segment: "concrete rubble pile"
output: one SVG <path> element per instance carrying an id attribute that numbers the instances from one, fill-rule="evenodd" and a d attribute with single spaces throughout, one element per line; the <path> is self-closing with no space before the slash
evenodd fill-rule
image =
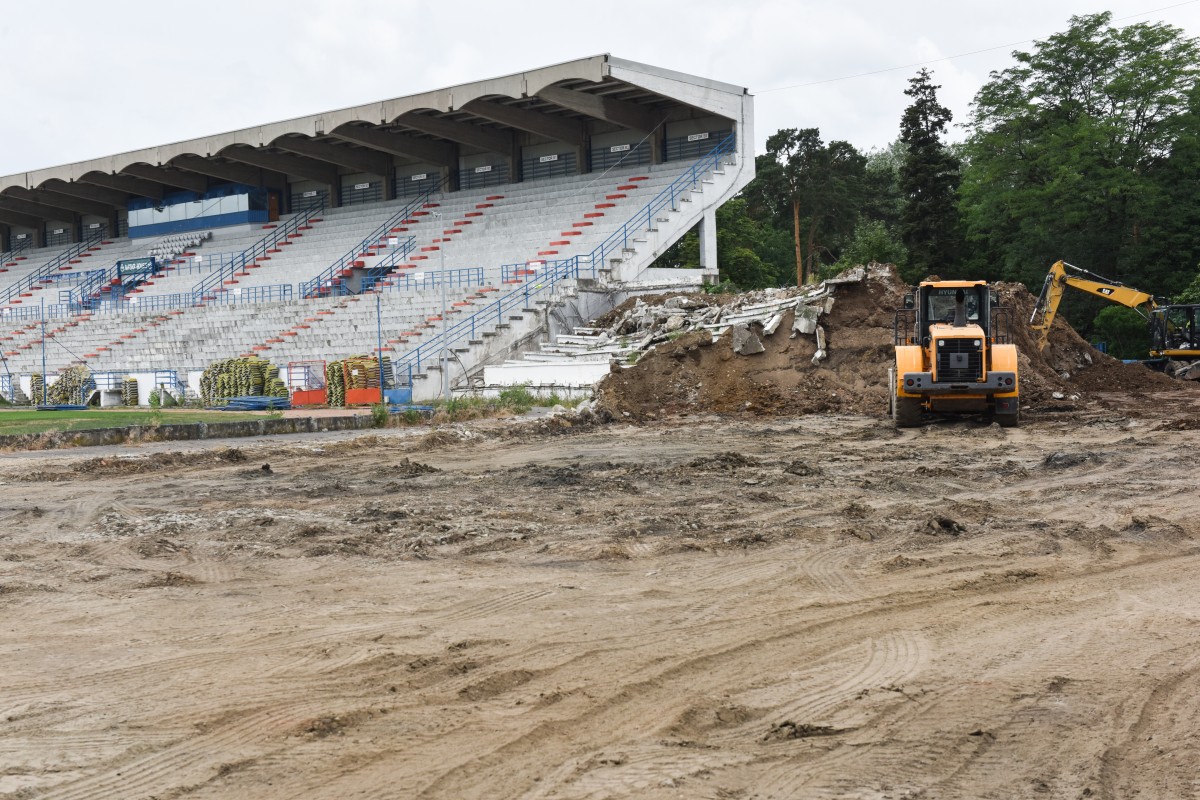
<path id="1" fill-rule="evenodd" d="M 638 355 L 694 331 L 708 331 L 714 341 L 729 334 L 735 354 L 747 356 L 763 353 L 765 348 L 754 327 L 758 326 L 764 336 L 773 336 L 788 314 L 792 311 L 791 339 L 800 335 L 815 336 L 817 348 L 811 362 L 815 365 L 827 357 L 826 331 L 819 319 L 833 310 L 837 285 L 861 283 L 882 267 L 872 265 L 853 269 L 814 287 L 760 290 L 738 295 L 731 301 L 720 296 L 694 295 L 670 296 L 655 304 L 636 297 L 632 305 L 603 327 L 580 329 L 575 332 L 579 339 L 590 338 L 586 349 L 593 352 L 605 352 L 625 363 L 632 363 Z"/>

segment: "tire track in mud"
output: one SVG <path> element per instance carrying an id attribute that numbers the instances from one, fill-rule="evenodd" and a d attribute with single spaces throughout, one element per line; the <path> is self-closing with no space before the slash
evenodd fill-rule
<path id="1" fill-rule="evenodd" d="M 502 593 L 479 600 L 472 600 L 457 605 L 433 616 L 436 621 L 445 622 L 462 622 L 499 614 L 553 594 L 552 590 L 536 589 Z"/>
<path id="2" fill-rule="evenodd" d="M 1156 686 L 1136 708 L 1125 710 L 1121 717 L 1126 720 L 1133 718 L 1121 739 L 1103 752 L 1100 762 L 1100 798 L 1132 797 L 1147 791 L 1166 797 L 1191 798 L 1200 796 L 1200 777 L 1196 770 L 1195 755 L 1198 735 L 1194 710 L 1189 712 L 1200 689 L 1200 659 L 1193 644 L 1185 654 L 1189 663 Z"/>
<path id="3" fill-rule="evenodd" d="M 219 724 L 214 731 L 183 739 L 167 747 L 134 760 L 112 764 L 104 772 L 54 788 L 54 800 L 90 800 L 97 797 L 135 797 L 142 793 L 150 794 L 167 792 L 206 781 L 218 772 L 220 765 L 235 753 L 244 757 L 257 753 L 264 745 L 265 734 L 280 735 L 322 711 L 322 704 L 328 704 L 327 700 L 300 700 L 293 698 L 282 705 L 261 707 L 244 712 L 231 724 Z M 270 746 L 279 747 L 277 740 Z"/>
<path id="4" fill-rule="evenodd" d="M 495 770 L 508 770 L 532 758 L 551 759 L 547 747 L 555 748 L 556 730 L 587 731 L 592 734 L 587 753 L 592 755 L 626 737 L 637 736 L 647 723 L 652 727 L 664 718 L 664 701 L 717 691 L 725 691 L 745 678 L 746 660 L 768 649 L 776 660 L 790 661 L 804 658 L 799 653 L 789 660 L 778 651 L 789 645 L 806 652 L 813 634 L 827 634 L 840 641 L 850 640 L 871 617 L 874 610 L 859 610 L 835 621 L 793 623 L 779 630 L 774 626 L 761 627 L 752 634 L 743 626 L 735 644 L 700 653 L 688 653 L 681 659 L 669 663 L 662 670 L 635 683 L 615 686 L 580 714 L 569 719 L 543 723 L 511 739 L 486 753 L 446 771 L 415 795 L 423 798 L 468 796 L 485 785 L 467 780 L 466 775 L 482 777 L 488 772 L 496 780 Z M 544 779 L 536 790 L 528 793 L 529 798 L 543 797 L 562 788 L 549 785 Z M 905 605 L 909 608 L 921 608 L 928 600 L 914 600 Z M 571 759 L 567 753 L 553 756 L 561 763 Z"/>
<path id="5" fill-rule="evenodd" d="M 867 640 L 834 653 L 812 665 L 832 677 L 844 671 L 831 665 L 844 663 L 849 674 L 832 684 L 806 683 L 797 698 L 778 705 L 771 710 L 774 719 L 791 721 L 799 725 L 826 726 L 837 731 L 836 712 L 848 710 L 866 691 L 904 691 L 895 687 L 918 674 L 930 659 L 929 648 L 923 637 L 910 631 L 896 631 L 891 634 Z M 811 756 L 801 765 L 794 759 L 784 758 L 777 768 L 765 771 L 758 785 L 767 796 L 793 797 L 816 778 L 836 778 L 844 774 L 839 762 L 851 756 L 851 750 L 838 748 L 830 755 L 818 754 Z M 746 702 L 753 703 L 753 698 L 743 696 Z"/>

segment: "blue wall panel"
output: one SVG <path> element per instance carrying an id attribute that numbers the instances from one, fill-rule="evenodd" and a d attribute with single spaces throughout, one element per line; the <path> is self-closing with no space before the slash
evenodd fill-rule
<path id="1" fill-rule="evenodd" d="M 239 212 L 191 218 L 139 226 L 130 226 L 128 235 L 132 238 L 138 238 L 150 236 L 163 236 L 178 233 L 240 224 L 266 222 L 269 214 L 266 210 L 249 210 Z"/>

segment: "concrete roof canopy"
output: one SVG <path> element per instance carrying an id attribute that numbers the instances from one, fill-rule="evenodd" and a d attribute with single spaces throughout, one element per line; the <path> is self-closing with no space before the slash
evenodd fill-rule
<path id="1" fill-rule="evenodd" d="M 104 214 L 125 206 L 132 197 L 162 198 L 165 193 L 181 189 L 203 193 L 212 181 L 262 185 L 279 182 L 282 176 L 334 185 L 341 173 L 389 174 L 396 159 L 452 168 L 462 154 L 494 152 L 510 156 L 531 136 L 584 148 L 591 124 L 648 134 L 673 116 L 700 114 L 723 116 L 746 128 L 751 121 L 741 119 L 743 89 L 604 55 L 598 55 L 529 71 L 203 137 L 0 178 L 0 224 L 20 225 L 79 214 Z"/>

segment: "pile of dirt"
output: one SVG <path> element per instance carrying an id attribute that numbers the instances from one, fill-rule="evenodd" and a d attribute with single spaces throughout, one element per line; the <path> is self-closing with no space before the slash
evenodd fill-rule
<path id="1" fill-rule="evenodd" d="M 714 336 L 710 327 L 685 325 L 668 338 L 643 329 L 630 330 L 631 320 L 661 320 L 680 313 L 682 304 L 691 319 L 712 319 L 719 305 L 722 312 L 749 304 L 746 299 L 686 295 L 686 304 L 670 298 L 640 298 L 641 307 L 631 301 L 594 324 L 612 327 L 622 334 L 650 334 L 657 343 L 632 366 L 615 365 L 597 390 L 597 407 L 618 418 L 645 419 L 685 413 L 740 413 L 787 416 L 817 413 L 858 413 L 884 415 L 887 408 L 887 370 L 893 359 L 895 313 L 910 287 L 903 283 L 892 265 L 871 264 L 833 286 L 818 321 L 825 341 L 825 358 L 818 358 L 818 336 L 793 332 L 796 310 L 786 309 L 778 326 L 752 321 L 748 327 L 764 349 L 751 355 L 736 354 L 730 333 Z M 1102 403 L 1147 392 L 1194 392 L 1198 388 L 1137 365 L 1127 365 L 1095 350 L 1060 318 L 1053 325 L 1046 348 L 1040 352 L 1028 322 L 1036 300 L 1022 284 L 996 284 L 1002 306 L 1008 308 L 1008 331 L 1019 352 L 1022 405 L 1028 410 L 1070 410 L 1091 402 Z M 799 289 L 771 293 L 772 298 L 800 296 Z M 749 302 L 763 300 L 758 292 Z"/>

